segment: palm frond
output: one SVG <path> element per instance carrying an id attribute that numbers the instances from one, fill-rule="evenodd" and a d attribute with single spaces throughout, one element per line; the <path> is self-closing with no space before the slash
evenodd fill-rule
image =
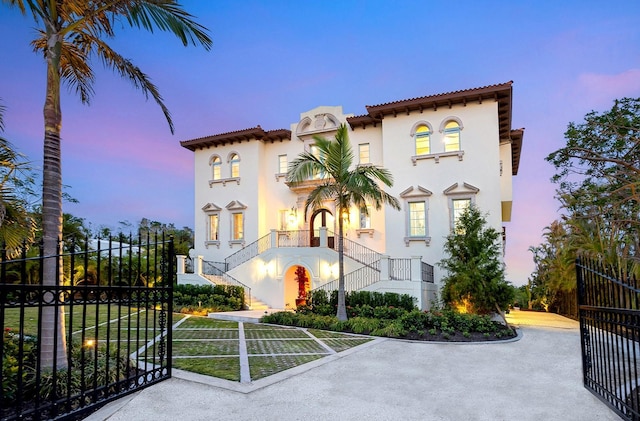
<path id="1" fill-rule="evenodd" d="M 182 41 L 183 45 L 201 45 L 208 50 L 212 47 L 212 41 L 207 34 L 208 29 L 194 21 L 194 16 L 185 11 L 176 1 L 170 0 L 155 0 L 141 1 L 120 1 L 126 9 L 123 13 L 130 25 L 143 28 L 151 32 L 156 28 L 173 33 Z"/>

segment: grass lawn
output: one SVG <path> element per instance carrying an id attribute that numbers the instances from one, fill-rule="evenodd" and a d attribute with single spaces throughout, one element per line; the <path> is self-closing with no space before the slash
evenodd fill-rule
<path id="1" fill-rule="evenodd" d="M 309 329 L 310 337 L 303 329 L 246 323 L 243 327 L 251 379 L 258 379 L 326 356 L 331 353 L 316 341 L 320 340 L 336 352 L 340 352 L 362 344 L 372 339 L 353 335 Z M 240 381 L 240 332 L 239 323 L 173 313 L 173 324 L 188 317 L 173 330 L 173 364 L 175 368 L 234 381 Z M 113 343 L 122 340 L 126 352 L 132 352 L 155 338 L 161 331 L 151 311 L 128 306 L 87 304 L 74 306 L 72 315 L 65 307 L 65 327 L 78 342 L 96 339 Z M 21 313 L 20 309 L 5 309 L 3 328 L 17 330 L 23 318 L 23 334 L 37 336 L 38 308 L 25 308 Z M 158 351 L 152 346 L 142 352 L 141 357 Z"/>

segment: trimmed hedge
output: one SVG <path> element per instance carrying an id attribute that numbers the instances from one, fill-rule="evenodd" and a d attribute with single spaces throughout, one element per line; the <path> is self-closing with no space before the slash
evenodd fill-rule
<path id="1" fill-rule="evenodd" d="M 372 317 L 388 319 L 393 318 L 397 318 L 402 312 L 416 310 L 415 300 L 411 295 L 386 292 L 385 293 L 365 291 L 345 292 L 345 303 L 349 317 Z M 334 290 L 328 295 L 326 291 L 320 290 L 309 293 L 308 302 L 306 306 L 299 306 L 296 311 L 305 314 L 335 315 L 337 310 L 337 299 L 338 291 Z M 384 308 L 384 310 L 379 310 L 379 314 L 374 314 L 374 308 Z"/>
<path id="2" fill-rule="evenodd" d="M 206 314 L 210 312 L 243 310 L 244 304 L 244 290 L 241 286 L 221 285 L 177 285 L 174 289 L 174 311 L 178 312 L 196 314 Z"/>
<path id="3" fill-rule="evenodd" d="M 354 312 L 360 314 L 373 312 L 373 316 L 357 315 L 343 322 L 338 321 L 335 316 L 322 315 L 309 312 L 278 312 L 262 317 L 260 321 L 264 323 L 268 323 L 319 329 L 397 338 L 405 338 L 429 340 L 467 340 L 473 336 L 481 340 L 507 338 L 515 336 L 514 331 L 484 315 L 462 314 L 450 309 L 424 312 L 416 309 L 409 311 L 384 307 L 378 307 L 372 308 L 366 305 L 355 308 Z"/>

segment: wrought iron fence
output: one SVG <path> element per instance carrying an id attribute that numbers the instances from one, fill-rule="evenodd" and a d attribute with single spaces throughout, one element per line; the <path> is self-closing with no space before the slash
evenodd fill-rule
<path id="1" fill-rule="evenodd" d="M 362 289 L 379 281 L 380 277 L 380 272 L 377 270 L 368 266 L 364 266 L 354 271 L 344 275 L 345 291 L 356 291 Z M 329 292 L 334 290 L 338 290 L 339 280 L 337 279 L 314 288 L 312 291 L 323 290 Z"/>
<path id="2" fill-rule="evenodd" d="M 389 258 L 389 275 L 390 279 L 395 280 L 411 280 L 411 258 Z"/>
<path id="3" fill-rule="evenodd" d="M 425 262 L 421 262 L 421 278 L 423 282 L 434 283 L 434 267 L 431 265 Z"/>
<path id="4" fill-rule="evenodd" d="M 343 238 L 343 247 L 344 255 L 364 265 L 369 266 L 379 271 L 379 261 L 381 257 L 381 254 L 359 243 L 353 241 L 344 237 Z M 330 235 L 335 235 L 334 233 L 330 233 Z"/>
<path id="5" fill-rule="evenodd" d="M 637 279 L 633 277 L 618 277 L 606 270 L 595 260 L 580 258 L 576 261 L 578 298 L 583 368 L 583 379 L 585 387 L 609 406 L 614 411 L 623 418 L 633 420 L 640 420 L 639 358 L 640 354 L 640 290 Z"/>
<path id="6" fill-rule="evenodd" d="M 0 346 L 0 358 L 4 362 L 1 373 L 0 416 L 1 420 L 34 419 L 76 419 L 115 399 L 171 377 L 171 348 L 172 298 L 175 270 L 173 240 L 159 236 L 134 239 L 130 236 L 97 243 L 97 249 L 91 249 L 90 241 L 59 243 L 58 254 L 44 257 L 41 248 L 24 249 L 21 258 L 10 261 L 3 249 L 0 258 L 0 324 L 3 329 L 3 340 Z M 54 282 L 43 282 L 45 262 L 52 262 L 57 268 Z"/>
<path id="7" fill-rule="evenodd" d="M 256 257 L 271 247 L 271 235 L 267 234 L 250 244 L 244 247 L 226 258 L 225 261 L 226 270 L 228 271 Z"/>

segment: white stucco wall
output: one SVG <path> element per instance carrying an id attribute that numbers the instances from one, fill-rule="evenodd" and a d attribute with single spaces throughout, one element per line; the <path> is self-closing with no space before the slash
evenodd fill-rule
<path id="1" fill-rule="evenodd" d="M 348 127 L 350 140 L 358 164 L 358 144 L 369 143 L 371 164 L 386 167 L 394 176 L 394 185 L 386 190 L 400 200 L 402 209 L 398 212 L 388 206 L 371 214 L 371 231 L 358 234 L 359 216 L 356 209 L 351 210 L 345 234 L 347 239 L 392 257 L 420 256 L 427 263 L 434 265 L 437 289 L 442 275 L 437 263 L 442 258 L 443 245 L 451 229 L 451 198 L 469 197 L 486 215 L 489 225 L 501 232 L 503 219 L 503 204 L 512 202 L 511 146 L 508 142 L 500 145 L 497 102 L 489 100 L 481 103 L 469 102 L 463 105 L 388 115 L 375 125 Z M 301 113 L 299 121 L 291 124 L 291 139 L 271 141 L 250 140 L 194 151 L 195 183 L 195 249 L 206 260 L 221 261 L 241 248 L 241 244 L 230 245 L 230 212 L 225 206 L 235 201 L 245 205 L 244 245 L 248 245 L 279 227 L 280 211 L 297 208 L 297 222 L 294 228 L 307 229 L 311 211 L 304 220 L 304 194 L 292 191 L 278 175 L 278 156 L 286 154 L 289 163 L 312 144 L 314 135 L 332 138 L 338 124 L 345 123 L 347 116 L 339 106 L 323 106 Z M 252 287 L 252 293 L 272 305 L 284 307 L 282 275 L 292 264 L 303 264 L 312 274 L 312 286 L 317 286 L 326 280 L 321 269 L 326 263 L 336 259 L 334 251 L 315 248 L 292 248 L 283 254 L 283 249 L 270 251 L 232 271 L 231 275 Z M 426 198 L 428 241 L 407 241 L 407 204 L 416 194 Z M 222 158 L 222 177 L 230 177 L 228 158 L 232 151 L 240 155 L 240 180 L 210 185 L 211 175 L 210 157 L 215 153 Z M 448 119 L 455 119 L 462 124 L 460 140 L 462 155 L 435 156 L 444 150 L 441 128 Z M 415 153 L 415 140 L 410 133 L 419 121 L 428 124 L 431 129 L 431 154 L 428 159 L 411 160 Z M 220 245 L 206 244 L 208 217 L 201 208 L 211 202 L 220 208 Z M 431 301 L 432 289 L 426 292 L 421 284 L 402 286 L 398 284 L 393 287 L 411 289 L 421 301 Z M 334 204 L 327 202 L 327 207 L 336 217 Z M 273 274 L 266 274 L 265 267 L 273 267 Z M 381 284 L 374 288 L 391 288 Z M 336 225 L 328 230 L 338 231 Z M 409 191 L 406 198 L 399 197 Z"/>

